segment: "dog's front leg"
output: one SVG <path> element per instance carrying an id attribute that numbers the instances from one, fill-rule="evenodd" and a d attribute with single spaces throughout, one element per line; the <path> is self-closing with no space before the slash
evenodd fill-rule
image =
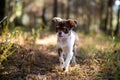
<path id="1" fill-rule="evenodd" d="M 59 59 L 61 68 L 62 67 L 63 67 L 64 62 L 63 53 L 62 49 L 60 47 L 58 50 Z"/>
<path id="2" fill-rule="evenodd" d="M 64 65 L 65 69 L 65 72 L 68 72 L 69 65 L 71 60 L 73 56 L 73 52 L 71 48 L 67 55 Z"/>

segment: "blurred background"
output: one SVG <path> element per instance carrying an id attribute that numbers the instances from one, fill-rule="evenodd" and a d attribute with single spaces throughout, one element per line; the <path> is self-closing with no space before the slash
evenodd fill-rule
<path id="1" fill-rule="evenodd" d="M 62 18 L 69 19 L 69 18 L 72 19 L 77 20 L 78 24 L 78 31 L 81 31 L 85 33 L 86 34 L 90 33 L 91 31 L 95 33 L 99 33 L 101 31 L 106 34 L 118 36 L 120 33 L 120 1 L 118 0 L 1 0 L 0 3 L 0 21 L 1 27 L 0 25 L 0 30 L 4 28 L 3 22 L 1 21 L 6 15 L 10 26 L 8 27 L 26 27 L 30 29 L 31 28 L 36 28 L 45 29 L 54 30 L 54 27 L 51 27 L 51 22 L 50 22 L 52 18 L 57 16 Z"/>

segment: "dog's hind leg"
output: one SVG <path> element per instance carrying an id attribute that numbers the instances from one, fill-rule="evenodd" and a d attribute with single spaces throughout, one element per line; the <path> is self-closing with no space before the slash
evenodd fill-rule
<path id="1" fill-rule="evenodd" d="M 77 46 L 75 44 L 73 47 L 73 54 L 72 61 L 72 65 L 75 66 L 76 64 L 76 58 L 77 50 Z"/>
<path id="2" fill-rule="evenodd" d="M 75 54 L 72 58 L 72 66 L 75 66 L 76 64 L 76 58 Z"/>

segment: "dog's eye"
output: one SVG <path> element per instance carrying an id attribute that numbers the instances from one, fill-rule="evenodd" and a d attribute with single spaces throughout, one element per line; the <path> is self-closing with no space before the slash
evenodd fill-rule
<path id="1" fill-rule="evenodd" d="M 64 30 L 65 33 L 68 33 L 69 30 L 66 28 Z"/>

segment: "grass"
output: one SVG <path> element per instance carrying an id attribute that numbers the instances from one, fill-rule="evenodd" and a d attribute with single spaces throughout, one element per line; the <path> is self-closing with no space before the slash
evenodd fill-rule
<path id="1" fill-rule="evenodd" d="M 23 33 L 23 30 L 19 28 L 16 28 L 15 31 L 10 31 L 10 36 L 11 34 L 10 40 L 10 44 L 12 44 L 8 46 L 9 45 L 2 40 L 0 40 L 0 42 L 4 45 L 0 48 L 3 52 L 0 54 L 4 54 L 5 51 L 7 55 L 6 55 L 5 59 L 2 60 L 2 66 L 0 69 L 0 79 L 5 80 L 18 80 L 29 79 L 27 78 L 34 80 L 119 80 L 120 78 L 120 43 L 119 38 L 108 36 L 101 34 L 93 35 L 85 35 L 81 33 L 79 33 L 79 38 L 80 38 L 79 42 L 77 58 L 77 64 L 74 68 L 70 66 L 70 71 L 69 73 L 65 73 L 61 71 L 59 66 L 58 57 L 55 46 L 56 44 L 56 36 L 53 34 L 48 34 L 45 32 L 47 34 L 42 34 L 42 38 L 40 33 L 39 35 L 40 30 L 39 29 L 36 33 L 36 29 L 32 29 L 31 32 L 27 31 Z M 3 39 L 2 34 L 1 38 L 2 37 L 1 39 Z M 4 38 L 5 38 L 6 41 L 6 35 Z M 45 31 L 41 32 L 44 33 L 44 32 Z M 4 50 L 1 49 L 5 48 L 4 49 Z M 7 48 L 6 45 L 7 44 Z"/>

